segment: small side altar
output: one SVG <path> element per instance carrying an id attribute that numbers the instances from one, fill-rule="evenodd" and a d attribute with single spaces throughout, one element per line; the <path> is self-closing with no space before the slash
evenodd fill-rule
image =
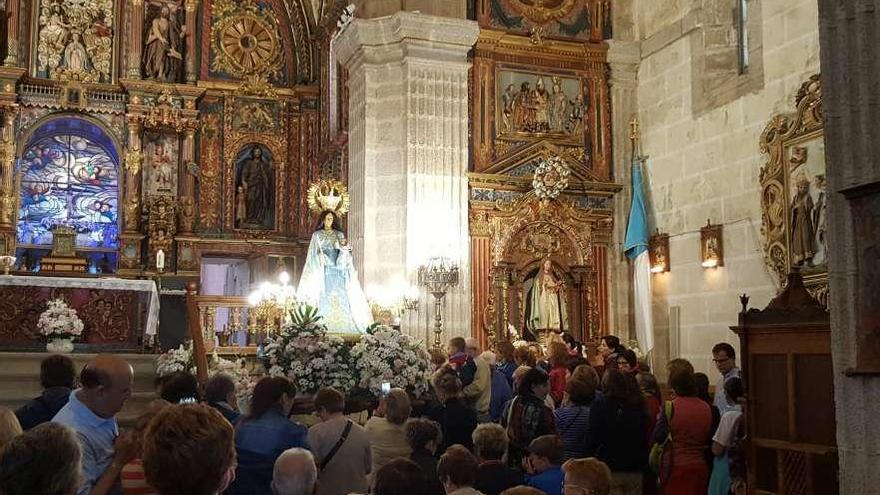
<path id="1" fill-rule="evenodd" d="M 37 322 L 48 301 L 57 298 L 63 298 L 77 312 L 85 326 L 82 336 L 76 340 L 77 348 L 93 351 L 100 350 L 136 351 L 143 347 L 143 343 L 154 337 L 157 331 L 159 310 L 159 298 L 155 283 L 149 280 L 128 280 L 112 278 L 88 278 L 25 276 L 0 276 L 0 347 L 7 349 L 29 349 L 45 347 L 44 338 L 37 329 Z"/>

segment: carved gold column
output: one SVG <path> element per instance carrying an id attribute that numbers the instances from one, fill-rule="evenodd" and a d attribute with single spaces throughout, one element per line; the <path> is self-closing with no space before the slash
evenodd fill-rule
<path id="1" fill-rule="evenodd" d="M 132 79 L 141 79 L 141 67 L 143 43 L 143 33 L 145 9 L 144 10 L 143 0 L 132 0 L 130 11 L 131 30 L 129 55 L 128 60 L 128 77 Z"/>
<path id="2" fill-rule="evenodd" d="M 143 155 L 141 141 L 141 124 L 139 116 L 130 116 L 128 128 L 129 132 L 128 141 L 128 147 L 125 157 L 124 202 L 125 206 L 123 215 L 124 231 L 128 233 L 139 231 L 141 196 L 141 171 L 143 163 Z"/>
<path id="3" fill-rule="evenodd" d="M 2 130 L 0 130 L 0 136 L 2 143 L 0 151 L 2 158 L 0 178 L 0 212 L 0 229 L 5 230 L 14 229 L 17 192 L 15 173 L 15 150 L 14 127 L 17 107 L 13 106 L 4 107 Z"/>
<path id="4" fill-rule="evenodd" d="M 198 0 L 186 0 L 185 9 L 186 13 L 186 17 L 185 21 L 186 25 L 186 55 L 185 59 L 186 73 L 186 83 L 195 84 L 197 80 L 196 54 L 196 39 L 194 35 L 197 31 L 197 18 Z"/>
<path id="5" fill-rule="evenodd" d="M 182 167 L 180 167 L 180 185 L 179 189 L 180 199 L 179 219 L 180 229 L 180 234 L 184 235 L 191 234 L 193 231 L 195 216 L 195 204 L 194 200 L 195 178 L 190 169 L 190 165 L 195 162 L 195 128 L 191 126 L 187 127 L 182 149 Z"/>
<path id="6" fill-rule="evenodd" d="M 20 37 L 19 28 L 19 24 L 20 0 L 6 0 L 7 33 L 8 45 L 8 53 L 4 63 L 5 66 L 15 66 L 18 64 L 19 42 Z"/>
<path id="7" fill-rule="evenodd" d="M 132 274 L 140 272 L 141 267 L 141 245 L 145 236 L 140 232 L 141 204 L 141 176 L 143 165 L 143 155 L 141 135 L 142 131 L 141 115 L 128 115 L 128 146 L 124 158 L 124 173 L 122 203 L 123 232 L 120 236 L 119 272 Z"/>

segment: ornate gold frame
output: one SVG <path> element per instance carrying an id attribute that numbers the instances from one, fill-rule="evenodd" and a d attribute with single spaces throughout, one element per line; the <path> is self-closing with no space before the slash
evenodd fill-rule
<path id="1" fill-rule="evenodd" d="M 824 115 L 822 107 L 821 81 L 818 75 L 813 75 L 803 83 L 795 99 L 796 113 L 775 115 L 766 126 L 760 138 L 760 150 L 768 155 L 766 164 L 760 171 L 763 249 L 765 261 L 771 273 L 778 279 L 780 288 L 786 284 L 787 276 L 794 266 L 792 251 L 792 186 L 794 182 L 792 172 L 807 160 L 807 148 L 802 145 L 824 138 Z M 820 266 L 801 267 L 806 288 L 823 304 L 827 305 L 828 297 L 827 261 Z M 828 168 L 826 163 L 823 170 Z"/>

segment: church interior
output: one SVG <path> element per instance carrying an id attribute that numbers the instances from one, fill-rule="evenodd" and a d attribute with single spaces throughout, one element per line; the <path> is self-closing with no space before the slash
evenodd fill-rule
<path id="1" fill-rule="evenodd" d="M 131 421 L 153 398 L 158 355 L 187 350 L 201 380 L 215 359 L 241 360 L 252 376 L 271 371 L 263 358 L 291 322 L 309 321 L 300 305 L 317 308 L 321 323 L 354 353 L 370 345 L 376 322 L 425 350 L 444 350 L 452 337 L 471 337 L 487 350 L 509 343 L 546 345 L 565 333 L 584 345 L 584 358 L 595 360 L 604 336 L 615 335 L 666 385 L 668 361 L 684 358 L 716 384 L 717 342 L 732 343 L 744 375 L 749 494 L 880 494 L 880 425 L 869 418 L 880 391 L 880 172 L 877 156 L 878 0 L 787 0 L 4 0 L 0 7 L 0 331 L 0 405 L 14 409 L 38 393 L 39 363 L 47 351 L 69 353 L 79 367 L 98 353 L 125 356 L 135 369 L 134 389 L 120 421 Z M 71 339 L 55 339 L 46 320 L 53 308 L 80 322 Z"/>

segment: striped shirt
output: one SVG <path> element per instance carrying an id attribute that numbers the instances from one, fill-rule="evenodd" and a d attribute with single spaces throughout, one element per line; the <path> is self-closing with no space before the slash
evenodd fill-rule
<path id="1" fill-rule="evenodd" d="M 586 457 L 586 448 L 589 425 L 590 406 L 580 406 L 570 405 L 559 408 L 554 412 L 557 429 L 563 441 L 565 448 L 565 459 L 582 458 Z"/>
<path id="2" fill-rule="evenodd" d="M 121 480 L 123 495 L 159 495 L 157 491 L 147 484 L 141 459 L 135 459 L 123 467 L 121 474 Z"/>

